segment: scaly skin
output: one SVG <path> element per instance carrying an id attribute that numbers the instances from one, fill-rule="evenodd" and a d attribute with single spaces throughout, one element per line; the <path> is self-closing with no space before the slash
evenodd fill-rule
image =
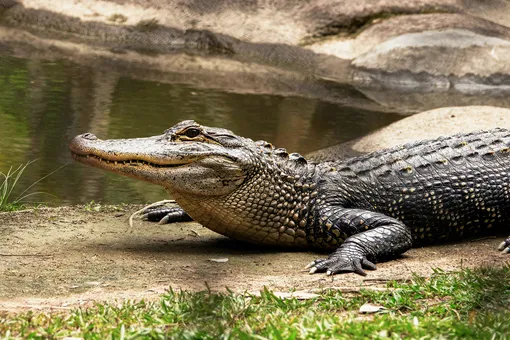
<path id="1" fill-rule="evenodd" d="M 181 208 L 148 211 L 148 219 L 166 219 L 173 222 L 193 219 L 214 231 L 237 240 L 266 245 L 334 250 L 328 258 L 315 261 L 309 265 L 311 272 L 354 272 L 365 275 L 363 268 L 375 269 L 374 263 L 394 258 L 415 246 L 496 233 L 504 228 L 509 219 L 510 131 L 502 129 L 458 135 L 414 143 L 342 161 L 312 164 L 297 154 L 289 154 L 283 149 L 276 149 L 266 142 L 257 142 L 237 136 L 227 130 L 202 126 L 192 121 L 183 121 L 156 137 L 118 140 L 100 140 L 91 133 L 75 137 L 69 147 L 75 159 L 83 163 L 164 186 Z M 510 253 L 510 237 L 498 246 L 505 253 Z"/>

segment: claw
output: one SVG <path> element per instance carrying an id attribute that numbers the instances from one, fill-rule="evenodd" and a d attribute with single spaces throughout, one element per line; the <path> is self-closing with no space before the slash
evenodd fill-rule
<path id="1" fill-rule="evenodd" d="M 148 215 L 150 214 L 146 213 L 139 216 L 140 220 L 146 220 L 144 221 L 148 220 Z"/>
<path id="2" fill-rule="evenodd" d="M 305 269 L 308 269 L 315 266 L 317 264 L 325 260 L 326 259 L 319 259 L 315 260 L 311 262 L 305 266 Z"/>
<path id="3" fill-rule="evenodd" d="M 506 241 L 503 241 L 503 243 L 502 241 L 498 247 L 498 250 L 503 251 L 504 251 L 504 250 L 507 245 Z"/>
<path id="4" fill-rule="evenodd" d="M 361 263 L 364 268 L 371 270 L 376 270 L 377 268 L 377 267 L 374 263 L 370 261 L 365 258 L 363 258 Z"/>
<path id="5" fill-rule="evenodd" d="M 144 207 L 141 209 L 133 213 L 129 218 L 129 225 L 132 229 L 133 227 L 133 219 L 134 217 L 144 213 L 145 211 L 146 210 L 153 207 L 162 206 L 162 205 L 171 203 L 171 204 L 175 203 L 175 200 L 162 200 L 149 205 Z"/>
<path id="6" fill-rule="evenodd" d="M 367 276 L 367 273 L 361 268 L 356 268 L 354 271 L 355 273 L 360 275 L 363 276 Z"/>
<path id="7" fill-rule="evenodd" d="M 510 253 L 510 246 L 508 247 L 501 251 L 503 252 L 501 253 L 508 254 Z"/>
<path id="8" fill-rule="evenodd" d="M 362 276 L 368 276 L 364 269 L 372 270 L 376 270 L 376 265 L 364 257 L 347 259 L 343 258 L 339 258 L 335 256 L 331 256 L 327 259 L 322 259 L 314 261 L 307 265 L 307 269 L 311 268 L 309 272 L 311 274 L 318 272 L 325 272 L 326 276 L 331 276 L 340 273 L 347 273 L 352 272 Z"/>
<path id="9" fill-rule="evenodd" d="M 170 217 L 171 216 L 167 215 L 161 219 L 158 223 L 158 225 L 160 225 L 168 223 L 168 222 L 170 218 Z"/>
<path id="10" fill-rule="evenodd" d="M 362 268 L 361 259 L 356 259 L 352 261 L 352 265 L 354 272 L 361 275 L 366 276 L 366 274 Z"/>

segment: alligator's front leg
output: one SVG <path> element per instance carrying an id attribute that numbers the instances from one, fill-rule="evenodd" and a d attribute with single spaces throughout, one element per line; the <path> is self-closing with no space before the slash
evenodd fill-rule
<path id="1" fill-rule="evenodd" d="M 178 207 L 156 207 L 147 209 L 142 212 L 141 219 L 157 222 L 160 224 L 193 221 L 193 220 L 182 208 Z"/>
<path id="2" fill-rule="evenodd" d="M 319 236 L 322 240 L 335 239 L 341 243 L 341 237 L 348 236 L 338 249 L 327 258 L 317 260 L 308 265 L 310 273 L 325 272 L 329 275 L 344 272 L 354 272 L 361 275 L 367 275 L 363 269 L 376 269 L 375 263 L 396 257 L 412 247 L 412 238 L 410 229 L 401 222 L 383 214 L 364 210 L 340 208 L 341 209 L 327 209 L 327 213 L 317 218 L 315 241 Z"/>
<path id="3" fill-rule="evenodd" d="M 193 221 L 193 220 L 182 208 L 178 206 L 174 200 L 165 200 L 153 203 L 136 212 L 131 216 L 139 214 L 141 219 L 156 222 L 160 224 Z M 174 206 L 169 206 L 166 204 L 171 204 Z"/>

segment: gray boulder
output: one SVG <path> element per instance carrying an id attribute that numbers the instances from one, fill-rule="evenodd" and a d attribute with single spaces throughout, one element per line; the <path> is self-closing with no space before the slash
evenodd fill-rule
<path id="1" fill-rule="evenodd" d="M 484 130 L 501 127 L 510 129 L 510 109 L 487 106 L 470 106 L 466 107 L 447 107 L 423 112 L 398 121 L 361 138 L 310 153 L 307 157 L 312 160 L 317 161 L 337 160 L 396 146 L 415 141 L 436 138 L 440 136 L 479 130 Z"/>
<path id="2" fill-rule="evenodd" d="M 504 0 L 482 1 L 454 0 L 358 0 L 312 0 L 308 1 L 278 0 L 261 1 L 245 0 L 233 2 L 229 0 L 96 0 L 69 2 L 49 0 L 20 0 L 16 6 L 14 0 L 0 0 L 0 24 L 11 31 L 0 34 L 0 44 L 4 50 L 19 50 L 19 45 L 36 43 L 45 54 L 52 45 L 75 60 L 90 60 L 100 53 L 103 59 L 124 60 L 127 56 L 142 60 L 137 66 L 150 68 L 157 62 L 158 55 L 164 55 L 166 64 L 173 60 L 180 67 L 173 67 L 174 78 L 206 78 L 212 81 L 202 86 L 225 89 L 213 79 L 220 77 L 242 79 L 242 91 L 258 93 L 262 74 L 279 74 L 285 88 L 321 88 L 316 93 L 332 92 L 324 100 L 349 103 L 356 102 L 355 98 L 340 99 L 332 93 L 339 84 L 353 88 L 357 98 L 363 97 L 363 108 L 381 107 L 380 111 L 408 113 L 445 106 L 480 105 L 509 106 L 510 78 L 510 3 Z M 303 91 L 278 89 L 278 93 L 302 95 Z M 28 37 L 21 42 L 7 36 L 12 37 Z M 258 78 L 256 83 L 250 83 L 250 78 Z M 235 86 L 228 91 L 237 91 Z"/>

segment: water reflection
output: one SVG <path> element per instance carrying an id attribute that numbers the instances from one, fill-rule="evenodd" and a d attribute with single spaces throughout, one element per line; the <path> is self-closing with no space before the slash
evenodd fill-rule
<path id="1" fill-rule="evenodd" d="M 400 118 L 397 114 L 374 112 L 337 105 L 314 99 L 266 95 L 240 94 L 194 88 L 188 85 L 167 84 L 129 78 L 106 67 L 79 66 L 67 60 L 53 61 L 29 60 L 0 56 L 0 171 L 5 172 L 8 168 L 35 159 L 39 159 L 29 167 L 17 188 L 17 192 L 65 163 L 71 163 L 35 186 L 33 190 L 51 193 L 55 198 L 45 196 L 38 199 L 54 204 L 82 203 L 97 199 L 107 203 L 134 202 L 148 202 L 167 197 L 162 188 L 76 164 L 70 158 L 66 143 L 75 135 L 85 132 L 93 132 L 101 138 L 119 138 L 154 135 L 181 120 L 192 119 L 206 125 L 224 127 L 252 139 L 263 139 L 290 150 L 304 153 L 357 137 Z"/>

